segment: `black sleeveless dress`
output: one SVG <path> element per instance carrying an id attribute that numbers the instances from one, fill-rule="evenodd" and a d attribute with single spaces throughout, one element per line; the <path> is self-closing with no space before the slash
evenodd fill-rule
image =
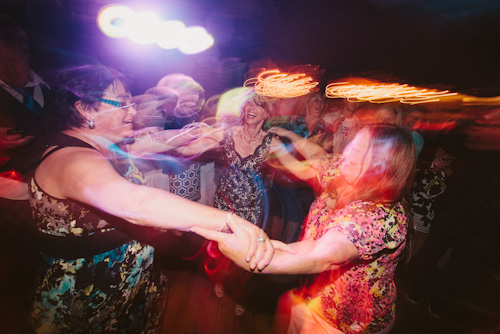
<path id="1" fill-rule="evenodd" d="M 216 190 L 214 201 L 214 207 L 227 211 L 232 211 L 239 216 L 259 226 L 262 226 L 268 207 L 268 199 L 267 192 L 270 187 L 271 183 L 266 172 L 268 157 L 273 134 L 269 133 L 264 137 L 261 144 L 255 149 L 254 153 L 246 157 L 242 158 L 235 148 L 232 128 L 224 132 L 222 144 L 224 151 L 224 161 L 226 166 Z"/>
<path id="2" fill-rule="evenodd" d="M 37 333 L 158 333 L 160 329 L 160 318 L 166 302 L 166 279 L 160 272 L 153 269 L 154 248 L 133 239 L 116 228 L 127 224 L 94 208 L 72 200 L 55 198 L 47 194 L 32 177 L 30 189 L 30 200 L 36 225 L 41 237 L 43 264 L 39 274 L 32 312 L 32 326 Z M 60 134 L 51 144 L 57 148 L 70 147 L 92 147 L 76 138 Z M 130 181 L 139 184 L 144 184 L 144 179 L 135 166 L 131 165 L 121 174 Z"/>

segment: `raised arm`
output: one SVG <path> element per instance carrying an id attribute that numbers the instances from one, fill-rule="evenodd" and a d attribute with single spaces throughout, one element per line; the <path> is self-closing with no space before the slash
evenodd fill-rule
<path id="1" fill-rule="evenodd" d="M 271 152 L 280 162 L 284 167 L 298 178 L 304 181 L 307 181 L 317 176 L 316 170 L 312 166 L 308 161 L 301 161 L 296 158 L 291 154 L 283 143 L 278 139 L 274 137 L 271 144 Z"/>
<path id="2" fill-rule="evenodd" d="M 312 168 L 317 169 L 320 158 L 327 153 L 325 149 L 319 145 L 307 139 L 300 136 L 292 131 L 290 131 L 280 127 L 273 127 L 268 131 L 274 133 L 281 137 L 285 137 L 289 139 L 298 151 L 303 157 L 307 159 Z"/>

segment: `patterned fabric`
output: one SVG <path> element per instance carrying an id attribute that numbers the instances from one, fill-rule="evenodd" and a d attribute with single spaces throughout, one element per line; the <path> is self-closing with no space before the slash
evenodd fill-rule
<path id="1" fill-rule="evenodd" d="M 430 229 L 431 223 L 435 215 L 435 202 L 440 195 L 443 194 L 447 187 L 446 184 L 446 175 L 442 170 L 434 173 L 430 172 L 428 176 L 423 173 L 417 174 L 416 179 L 413 185 L 412 198 L 412 210 L 415 228 L 416 230 L 424 233 L 428 233 Z"/>
<path id="2" fill-rule="evenodd" d="M 313 302 L 321 301 L 322 315 L 331 325 L 345 333 L 375 333 L 387 327 L 394 318 L 395 312 L 396 289 L 393 279 L 395 270 L 401 253 L 404 249 L 407 230 L 407 218 L 403 206 L 399 203 L 392 205 L 361 201 L 355 201 L 338 210 L 328 210 L 327 205 L 328 194 L 323 193 L 313 204 L 301 240 L 316 240 L 332 229 L 345 235 L 358 249 L 359 259 L 335 271 L 329 271 L 316 275 L 314 283 L 304 293 Z M 323 159 L 318 173 L 321 183 L 326 184 L 324 179 L 338 174 L 340 157 L 329 155 L 331 169 L 327 167 L 326 158 Z"/>
<path id="3" fill-rule="evenodd" d="M 158 333 L 160 328 L 160 317 L 166 301 L 166 278 L 159 272 L 153 269 L 154 248 L 134 240 L 114 249 L 91 256 L 69 260 L 42 253 L 44 261 L 40 270 L 32 314 L 32 324 L 36 333 Z M 115 229 L 102 215 L 99 211 L 70 200 L 55 198 L 45 193 L 32 177 L 30 191 L 30 200 L 34 215 L 35 223 L 39 231 L 48 235 L 70 238 L 89 238 L 98 234 L 112 233 Z M 129 181 L 144 185 L 142 176 L 135 166 L 131 165 L 125 173 Z"/>
<path id="4" fill-rule="evenodd" d="M 200 187 L 201 183 L 201 169 L 199 163 L 192 163 L 186 170 L 179 173 L 174 174 L 170 175 L 169 180 L 169 190 L 170 192 L 193 201 L 198 201 L 201 197 Z"/>
<path id="5" fill-rule="evenodd" d="M 326 154 L 325 156 L 321 157 L 319 163 L 317 171 L 318 177 L 321 187 L 326 187 L 329 182 L 340 175 L 340 165 L 344 155 L 338 154 L 331 153 L 333 154 Z M 327 196 L 324 193 L 323 196 Z"/>
<path id="6" fill-rule="evenodd" d="M 216 191 L 214 202 L 214 207 L 227 211 L 234 210 L 235 214 L 257 225 L 261 226 L 265 217 L 267 206 L 267 191 L 270 186 L 270 182 L 265 174 L 265 170 L 273 134 L 271 133 L 265 136 L 261 143 L 255 150 L 253 154 L 243 158 L 235 149 L 235 145 L 233 137 L 233 131 L 230 129 L 225 131 L 222 143 L 224 150 L 224 161 L 227 167 L 222 174 L 219 184 Z"/>

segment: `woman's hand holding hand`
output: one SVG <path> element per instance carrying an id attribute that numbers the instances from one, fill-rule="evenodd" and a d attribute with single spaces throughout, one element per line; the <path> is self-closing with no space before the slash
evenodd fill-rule
<path id="1" fill-rule="evenodd" d="M 248 271 L 252 271 L 256 268 L 262 271 L 271 261 L 275 251 L 275 248 L 292 253 L 296 253 L 293 249 L 281 242 L 269 239 L 267 235 L 259 228 L 243 219 L 239 218 L 238 222 L 232 219 L 228 220 L 228 225 L 233 233 L 227 233 L 219 232 L 199 227 L 192 227 L 191 231 L 200 235 L 207 239 L 218 242 L 219 248 L 223 254 L 240 267 Z"/>

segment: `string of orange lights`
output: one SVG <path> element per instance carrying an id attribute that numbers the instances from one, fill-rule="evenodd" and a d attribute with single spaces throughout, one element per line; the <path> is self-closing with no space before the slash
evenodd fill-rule
<path id="1" fill-rule="evenodd" d="M 328 98 L 345 98 L 352 102 L 369 102 L 379 104 L 397 102 L 410 105 L 427 103 L 444 102 L 456 102 L 471 105 L 496 105 L 500 104 L 500 97 L 491 97 L 485 98 L 461 94 L 447 90 L 441 90 L 418 87 L 411 86 L 407 84 L 374 82 L 364 79 L 361 83 L 344 81 L 331 83 L 325 88 L 325 96 Z M 249 87 L 253 86 L 257 94 L 264 96 L 278 98 L 291 98 L 306 95 L 318 91 L 319 82 L 312 77 L 304 73 L 283 73 L 276 69 L 262 71 L 255 77 L 245 81 L 244 86 Z M 301 72 L 307 72 L 308 64 L 300 67 Z"/>
<path id="2" fill-rule="evenodd" d="M 253 86 L 257 94 L 259 95 L 278 98 L 292 98 L 308 94 L 317 91 L 319 82 L 315 81 L 312 77 L 302 73 L 281 73 L 277 68 L 272 70 L 267 70 L 260 73 L 257 77 L 246 80 L 244 84 L 245 87 Z"/>
<path id="3" fill-rule="evenodd" d="M 352 84 L 348 82 L 338 82 L 329 84 L 326 88 L 325 92 L 325 96 L 329 98 L 344 98 L 354 102 L 362 102 L 383 103 L 398 102 L 408 104 L 415 104 L 436 102 L 446 100 L 456 100 L 461 99 L 458 93 L 451 92 L 447 90 L 441 91 L 423 88 L 418 88 L 404 84 L 390 83 L 356 84 Z"/>

